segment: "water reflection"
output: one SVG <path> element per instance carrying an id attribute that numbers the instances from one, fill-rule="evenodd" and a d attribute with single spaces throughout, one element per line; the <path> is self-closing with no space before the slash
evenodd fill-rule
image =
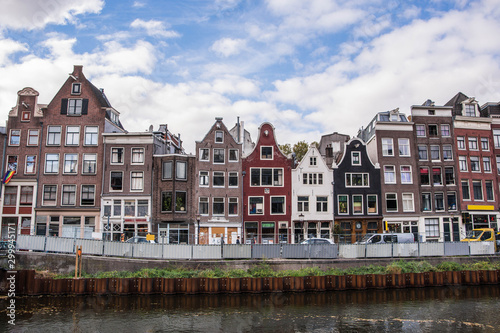
<path id="1" fill-rule="evenodd" d="M 374 330 L 387 332 L 444 331 L 494 332 L 500 325 L 498 310 L 500 306 L 500 286 L 426 288 L 304 293 L 243 294 L 225 295 L 191 295 L 107 296 L 29 297 L 16 299 L 16 326 L 12 332 L 202 332 L 332 332 L 343 331 L 370 332 Z M 6 315 L 0 317 L 0 327 L 7 327 Z M 0 306 L 3 311 L 7 305 L 7 299 L 1 299 Z"/>

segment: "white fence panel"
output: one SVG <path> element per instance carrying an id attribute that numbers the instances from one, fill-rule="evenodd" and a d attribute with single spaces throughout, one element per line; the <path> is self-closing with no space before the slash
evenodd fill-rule
<path id="1" fill-rule="evenodd" d="M 161 259 L 162 257 L 162 245 L 160 244 L 148 243 L 136 243 L 134 244 L 133 253 L 133 257 L 136 258 L 150 258 Z"/>
<path id="2" fill-rule="evenodd" d="M 469 246 L 467 242 L 446 242 L 445 245 L 445 251 L 444 255 L 447 256 L 458 256 L 469 255 Z"/>
<path id="3" fill-rule="evenodd" d="M 82 252 L 83 254 L 87 254 L 102 255 L 103 251 L 103 241 L 98 240 L 84 239 L 76 239 L 75 245 L 78 246 L 82 246 Z"/>
<path id="4" fill-rule="evenodd" d="M 74 239 L 72 238 L 49 237 L 48 237 L 47 238 L 45 251 L 50 252 L 72 253 L 74 253 Z"/>
<path id="5" fill-rule="evenodd" d="M 103 243 L 104 249 L 104 255 L 112 256 L 131 257 L 132 255 L 132 249 L 133 243 L 117 242 L 109 242 L 107 241 Z"/>
<path id="6" fill-rule="evenodd" d="M 17 249 L 28 250 L 40 251 L 44 251 L 45 249 L 45 241 L 46 237 L 44 236 L 37 236 L 23 235 L 19 234 L 21 235 L 17 235 L 16 243 Z"/>
<path id="7" fill-rule="evenodd" d="M 221 245 L 196 245 L 198 246 L 193 246 L 192 257 L 194 259 L 221 259 Z"/>
<path id="8" fill-rule="evenodd" d="M 487 241 L 484 241 L 480 242 L 468 242 L 470 247 L 470 254 L 473 255 L 488 255 L 495 254 L 494 243 L 495 242 Z"/>
<path id="9" fill-rule="evenodd" d="M 223 247 L 223 258 L 242 259 L 250 259 L 252 256 L 252 245 L 238 244 L 225 244 Z"/>
<path id="10" fill-rule="evenodd" d="M 430 242 L 426 243 L 420 243 L 420 256 L 444 256 L 444 243 L 440 242 Z"/>
<path id="11" fill-rule="evenodd" d="M 181 244 L 183 245 L 170 244 L 166 244 L 164 245 L 163 246 L 163 258 L 166 259 L 191 259 L 191 256 L 193 245 L 189 245 Z M 220 253 L 219 251 L 219 255 L 220 257 Z"/>
<path id="12" fill-rule="evenodd" d="M 393 244 L 393 257 L 418 257 L 419 253 L 418 254 L 419 249 L 419 243 L 397 243 Z M 421 246 L 423 244 L 421 243 L 420 243 Z"/>
<path id="13" fill-rule="evenodd" d="M 385 257 L 391 257 L 392 253 L 392 244 L 366 244 L 366 258 Z"/>
<path id="14" fill-rule="evenodd" d="M 364 258 L 365 256 L 365 245 L 357 244 L 340 244 L 339 247 L 339 252 L 338 257 L 341 258 Z"/>

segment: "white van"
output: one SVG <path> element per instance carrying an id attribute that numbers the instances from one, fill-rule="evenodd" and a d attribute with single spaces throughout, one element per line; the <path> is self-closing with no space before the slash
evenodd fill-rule
<path id="1" fill-rule="evenodd" d="M 395 243 L 411 243 L 415 242 L 414 234 L 410 233 L 387 233 L 383 234 L 366 234 L 363 238 L 358 244 L 374 244 Z"/>

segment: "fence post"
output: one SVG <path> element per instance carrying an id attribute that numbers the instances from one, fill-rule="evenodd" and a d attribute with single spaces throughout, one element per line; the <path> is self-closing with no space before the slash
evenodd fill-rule
<path id="1" fill-rule="evenodd" d="M 46 235 L 44 238 L 44 246 L 43 251 L 46 252 L 47 237 Z"/>
<path id="2" fill-rule="evenodd" d="M 364 257 L 366 260 L 367 256 L 367 243 L 365 243 L 364 253 Z"/>

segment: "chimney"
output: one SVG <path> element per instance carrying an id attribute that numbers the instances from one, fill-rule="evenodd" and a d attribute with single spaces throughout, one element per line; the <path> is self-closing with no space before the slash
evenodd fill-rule
<path id="1" fill-rule="evenodd" d="M 237 120 L 237 139 L 238 143 L 241 143 L 240 136 L 240 119 L 238 115 Z"/>
<path id="2" fill-rule="evenodd" d="M 81 65 L 74 65 L 74 69 L 72 75 L 73 75 L 77 78 L 82 75 L 83 71 L 83 66 Z"/>

